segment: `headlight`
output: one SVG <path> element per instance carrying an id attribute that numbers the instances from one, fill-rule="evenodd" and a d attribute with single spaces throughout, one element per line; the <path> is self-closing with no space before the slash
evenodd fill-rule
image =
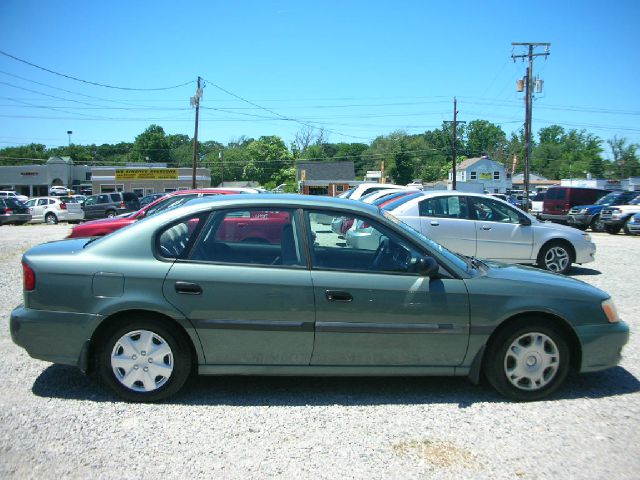
<path id="1" fill-rule="evenodd" d="M 617 310 L 611 298 L 603 301 L 601 305 L 604 313 L 610 323 L 616 323 L 620 320 L 618 315 Z"/>
<path id="2" fill-rule="evenodd" d="M 585 209 L 582 209 L 577 213 L 582 214 L 587 214 L 589 213 L 588 209 L 584 208 Z"/>
<path id="3" fill-rule="evenodd" d="M 586 233 L 583 233 L 582 235 L 585 241 L 586 241 L 590 242 L 592 239 L 591 235 Z"/>

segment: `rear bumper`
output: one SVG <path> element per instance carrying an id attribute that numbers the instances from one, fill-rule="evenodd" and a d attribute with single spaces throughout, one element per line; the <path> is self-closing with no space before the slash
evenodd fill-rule
<path id="1" fill-rule="evenodd" d="M 4 215 L 0 215 L 0 224 L 11 224 L 24 223 L 29 222 L 32 218 L 31 214 L 25 214 L 13 213 L 15 214 Z"/>
<path id="2" fill-rule="evenodd" d="M 80 360 L 83 346 L 91 337 L 102 316 L 97 315 L 28 309 L 21 305 L 12 311 L 10 318 L 10 332 L 13 342 L 26 350 L 31 357 L 55 363 L 76 366 L 80 366 Z"/>
<path id="3" fill-rule="evenodd" d="M 628 342 L 629 336 L 629 325 L 625 322 L 621 321 L 614 324 L 586 325 L 575 328 L 582 344 L 582 360 L 580 368 L 580 372 L 592 372 L 602 370 L 616 366 L 620 362 L 622 355 L 622 348 Z"/>

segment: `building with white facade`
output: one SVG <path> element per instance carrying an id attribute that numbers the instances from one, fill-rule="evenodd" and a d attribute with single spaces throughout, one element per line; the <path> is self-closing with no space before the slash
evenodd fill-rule
<path id="1" fill-rule="evenodd" d="M 493 160 L 486 156 L 467 159 L 457 165 L 456 177 L 457 189 L 464 191 L 470 191 L 494 193 L 505 193 L 511 189 L 512 184 L 511 180 L 502 164 Z M 449 184 L 453 181 L 452 169 L 449 172 Z"/>

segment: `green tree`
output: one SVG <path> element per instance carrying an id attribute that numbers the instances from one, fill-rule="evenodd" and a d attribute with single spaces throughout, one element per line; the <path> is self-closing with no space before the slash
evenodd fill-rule
<path id="1" fill-rule="evenodd" d="M 131 157 L 132 161 L 143 162 L 171 162 L 170 149 L 170 145 L 168 140 L 162 127 L 157 125 L 151 125 L 141 134 L 137 136 L 134 142 Z"/>
<path id="2" fill-rule="evenodd" d="M 615 176 L 621 179 L 633 176 L 640 176 L 640 166 L 637 154 L 638 145 L 634 144 L 627 144 L 627 139 L 614 136 L 614 138 L 607 141 L 608 144 L 612 152 L 614 170 L 617 175 Z"/>

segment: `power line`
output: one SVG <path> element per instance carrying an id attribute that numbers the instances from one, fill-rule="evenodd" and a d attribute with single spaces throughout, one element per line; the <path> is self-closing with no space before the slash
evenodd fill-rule
<path id="1" fill-rule="evenodd" d="M 115 86 L 92 81 L 85 80 L 71 75 L 65 74 L 43 67 L 0 50 L 0 54 L 20 62 L 55 75 L 83 83 L 106 88 L 129 91 L 159 91 L 179 88 L 195 82 L 193 81 L 189 81 L 182 84 L 172 86 L 151 88 L 139 88 Z"/>

